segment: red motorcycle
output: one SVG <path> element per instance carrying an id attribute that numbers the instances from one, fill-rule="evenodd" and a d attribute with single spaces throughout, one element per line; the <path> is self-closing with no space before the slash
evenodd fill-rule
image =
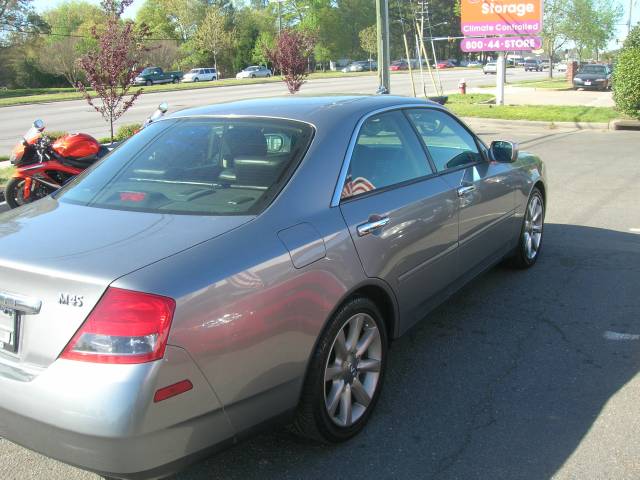
<path id="1" fill-rule="evenodd" d="M 53 141 L 44 134 L 45 126 L 43 120 L 36 120 L 21 142 L 14 147 L 10 160 L 17 168 L 16 172 L 5 187 L 5 198 L 8 205 L 12 208 L 43 198 L 56 191 L 77 175 L 106 155 L 110 150 L 88 134 L 78 133 L 65 135 Z M 163 102 L 152 115 L 148 117 L 141 128 L 143 128 L 162 117 L 168 111 L 168 105 Z"/>
<path id="2" fill-rule="evenodd" d="M 41 120 L 36 120 L 31 128 L 24 136 L 23 141 L 14 147 L 10 160 L 17 168 L 16 172 L 5 187 L 5 198 L 8 205 L 12 208 L 40 199 L 59 189 L 70 180 L 109 152 L 107 148 L 99 144 L 97 140 L 88 134 L 80 133 L 65 135 L 53 141 L 44 134 L 45 125 Z"/>

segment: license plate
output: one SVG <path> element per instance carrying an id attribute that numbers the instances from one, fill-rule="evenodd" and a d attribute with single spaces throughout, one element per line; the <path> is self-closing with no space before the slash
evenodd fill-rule
<path id="1" fill-rule="evenodd" d="M 10 310 L 6 310 L 0 309 L 0 350 L 7 351 L 13 353 L 17 352 L 17 341 L 19 329 L 19 321 L 17 312 Z"/>
<path id="2" fill-rule="evenodd" d="M 592 82 L 590 81 L 585 81 L 584 83 L 585 85 L 590 86 Z"/>

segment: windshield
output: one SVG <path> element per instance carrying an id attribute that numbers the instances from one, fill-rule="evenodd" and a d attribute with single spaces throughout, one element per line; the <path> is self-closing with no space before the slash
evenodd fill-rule
<path id="1" fill-rule="evenodd" d="M 313 136 L 313 129 L 306 124 L 276 119 L 242 119 L 187 118 L 167 120 L 153 123 L 130 139 L 108 156 L 87 174 L 80 177 L 62 190 L 59 196 L 60 201 L 94 207 L 161 213 L 219 215 L 235 215 L 258 214 L 269 205 L 289 179 L 305 153 Z"/>
<path id="2" fill-rule="evenodd" d="M 154 68 L 146 68 L 141 71 L 143 72 L 140 72 L 140 75 L 150 74 L 154 72 Z"/>
<path id="3" fill-rule="evenodd" d="M 199 72 L 199 70 L 197 69 L 191 69 L 188 73 L 190 74 L 194 74 Z"/>
<path id="4" fill-rule="evenodd" d="M 590 74 L 605 74 L 606 72 L 606 67 L 602 66 L 594 65 L 587 65 L 589 66 L 585 66 L 580 69 L 579 73 Z"/>

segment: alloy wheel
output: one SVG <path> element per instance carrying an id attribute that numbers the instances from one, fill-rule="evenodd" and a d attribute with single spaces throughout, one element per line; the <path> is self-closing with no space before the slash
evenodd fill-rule
<path id="1" fill-rule="evenodd" d="M 526 210 L 525 222 L 523 232 L 523 241 L 525 248 L 525 253 L 529 261 L 534 260 L 539 251 L 542 238 L 543 226 L 543 206 L 542 201 L 539 195 L 533 195 Z"/>
<path id="2" fill-rule="evenodd" d="M 381 336 L 376 323 L 371 316 L 365 313 L 358 313 L 349 318 L 340 329 L 333 343 L 325 369 L 324 381 L 325 385 L 325 405 L 328 415 L 335 424 L 341 427 L 349 427 L 359 420 L 367 410 L 377 390 L 379 381 L 382 362 L 382 343 Z"/>

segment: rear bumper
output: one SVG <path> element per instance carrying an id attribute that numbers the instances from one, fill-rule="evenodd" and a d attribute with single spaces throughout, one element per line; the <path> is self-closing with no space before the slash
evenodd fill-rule
<path id="1" fill-rule="evenodd" d="M 154 478 L 167 474 L 198 453 L 232 440 L 234 432 L 214 392 L 183 349 L 168 346 L 164 360 L 140 365 L 101 365 L 59 360 L 37 375 L 25 374 L 0 363 L 0 436 L 48 456 L 82 468 L 111 476 L 126 478 Z M 176 383 L 187 378 L 193 383 L 193 390 L 159 403 L 152 402 L 156 389 Z"/>

